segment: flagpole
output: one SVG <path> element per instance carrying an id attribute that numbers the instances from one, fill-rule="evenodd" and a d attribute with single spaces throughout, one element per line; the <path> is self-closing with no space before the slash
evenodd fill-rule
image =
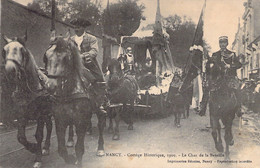
<path id="1" fill-rule="evenodd" d="M 194 44 L 196 35 L 197 35 L 198 31 L 198 26 L 202 19 L 203 19 L 202 15 L 204 15 L 204 11 L 206 7 L 206 0 L 205 0 L 203 6 L 199 19 L 195 32 L 194 38 L 193 39 L 193 43 L 191 44 Z"/>
<path id="2" fill-rule="evenodd" d="M 208 0 L 205 0 L 202 8 L 198 23 L 196 27 L 195 33 L 193 39 L 192 45 L 194 45 L 196 37 L 197 37 L 198 31 L 198 27 L 201 22 L 203 18 L 202 15 L 204 15 L 204 11 L 206 7 L 206 1 Z M 187 59 L 186 63 L 184 67 L 184 72 L 186 70 L 188 65 L 189 65 L 189 62 L 192 57 L 191 54 L 187 57 Z M 188 73 L 188 70 L 187 71 Z"/>
<path id="3" fill-rule="evenodd" d="M 51 10 L 52 8 L 51 12 L 52 16 L 51 23 L 51 31 L 55 30 L 55 13 L 56 5 L 55 0 L 52 0 L 52 6 Z"/>

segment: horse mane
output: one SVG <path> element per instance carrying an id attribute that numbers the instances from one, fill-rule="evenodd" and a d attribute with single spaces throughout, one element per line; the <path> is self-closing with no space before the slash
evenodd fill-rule
<path id="1" fill-rule="evenodd" d="M 83 64 L 82 59 L 80 56 L 80 53 L 78 48 L 75 43 L 71 40 L 69 40 L 69 42 L 73 56 L 73 60 L 74 70 L 79 74 L 77 75 L 82 76 L 83 74 L 83 69 L 85 68 Z"/>
<path id="2" fill-rule="evenodd" d="M 28 58 L 28 62 L 26 64 L 26 68 L 25 66 L 26 73 L 30 74 L 28 75 L 27 76 L 28 79 L 27 83 L 30 87 L 31 88 L 38 89 L 40 82 L 38 74 L 38 72 L 37 72 L 39 68 L 38 67 L 34 58 L 34 57 L 31 52 L 27 49 L 26 49 L 24 53 Z"/>

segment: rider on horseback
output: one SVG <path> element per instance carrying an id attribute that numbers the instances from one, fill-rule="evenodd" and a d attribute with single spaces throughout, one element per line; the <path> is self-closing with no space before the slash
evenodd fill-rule
<path id="1" fill-rule="evenodd" d="M 90 22 L 82 18 L 77 18 L 79 19 L 72 19 L 70 23 L 75 26 L 74 29 L 76 35 L 71 38 L 77 45 L 80 51 L 83 63 L 86 69 L 87 68 L 90 72 L 91 73 L 87 73 L 87 78 L 90 80 L 94 90 L 96 96 L 96 101 L 97 105 L 102 113 L 106 114 L 105 108 L 106 109 L 108 105 L 108 103 L 107 98 L 105 94 L 106 94 L 106 84 L 104 80 L 103 74 L 99 65 L 96 58 L 98 54 L 98 45 L 96 37 L 85 32 L 86 27 L 90 26 L 91 24 Z"/>
<path id="2" fill-rule="evenodd" d="M 223 75 L 224 75 L 228 76 L 227 80 L 227 84 L 230 89 L 232 89 L 236 97 L 238 105 L 238 109 L 236 113 L 239 118 L 242 115 L 241 110 L 241 98 L 240 94 L 239 81 L 237 77 L 237 69 L 241 68 L 242 64 L 239 62 L 238 57 L 236 57 L 235 53 L 227 49 L 228 43 L 228 37 L 226 36 L 222 36 L 220 37 L 219 38 L 219 42 L 220 50 L 212 54 L 212 56 L 209 60 L 207 64 L 208 67 L 212 61 L 213 62 L 217 64 L 217 66 L 221 67 L 222 70 L 223 68 Z"/>

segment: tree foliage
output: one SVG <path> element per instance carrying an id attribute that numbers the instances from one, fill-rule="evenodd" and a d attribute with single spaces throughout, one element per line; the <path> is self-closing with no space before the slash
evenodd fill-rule
<path id="1" fill-rule="evenodd" d="M 143 18 L 143 14 L 144 6 L 142 5 L 138 5 L 138 0 L 120 0 L 116 3 L 110 4 L 109 9 L 105 9 L 103 13 L 101 10 L 101 0 L 56 0 L 56 7 L 55 11 L 56 15 L 56 19 L 61 20 L 67 22 L 74 18 L 80 18 L 78 17 L 84 18 L 90 21 L 92 25 L 89 28 L 91 32 L 97 34 L 101 34 L 104 29 L 106 34 L 119 38 L 121 36 L 128 35 L 132 35 L 138 28 L 140 24 L 140 20 Z M 45 14 L 51 16 L 51 0 L 33 0 L 33 2 L 28 4 L 29 8 Z"/>
<path id="2" fill-rule="evenodd" d="M 56 15 L 55 19 L 61 20 L 68 23 L 71 19 L 76 18 L 85 18 L 85 19 L 90 21 L 92 25 L 89 27 L 90 31 L 96 34 L 101 34 L 101 15 L 100 8 L 101 6 L 99 1 L 92 2 L 91 0 L 75 0 L 71 1 L 67 0 L 56 0 L 56 9 L 55 11 Z M 29 8 L 45 14 L 49 16 L 51 16 L 51 1 L 53 0 L 33 0 L 33 2 L 28 4 Z"/>
<path id="3" fill-rule="evenodd" d="M 138 0 L 121 0 L 116 3 L 111 4 L 108 6 L 110 7 L 105 9 L 103 14 L 102 17 L 102 21 L 105 33 L 111 36 L 113 36 L 117 38 L 121 36 L 129 36 L 133 34 L 138 28 L 140 24 L 141 19 L 143 19 L 143 13 L 144 7 L 143 5 L 139 5 L 137 4 Z"/>

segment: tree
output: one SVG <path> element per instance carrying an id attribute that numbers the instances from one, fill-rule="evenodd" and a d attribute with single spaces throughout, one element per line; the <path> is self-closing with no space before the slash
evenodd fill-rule
<path id="1" fill-rule="evenodd" d="M 101 22 L 100 24 L 101 18 L 100 5 L 100 1 L 97 0 L 93 2 L 90 0 L 72 0 L 74 1 L 66 0 L 56 0 L 56 11 L 55 9 L 56 15 L 56 19 L 69 23 L 72 18 L 79 18 L 81 17 L 86 19 L 90 21 L 92 25 L 89 28 L 91 32 L 97 34 L 101 34 Z M 28 4 L 28 8 L 35 10 L 41 13 L 43 13 L 49 16 L 51 16 L 51 1 L 53 0 L 33 0 L 33 2 Z"/>
<path id="2" fill-rule="evenodd" d="M 92 2 L 89 0 L 75 0 L 69 3 L 68 2 L 68 7 L 63 9 L 64 15 L 65 16 L 64 21 L 67 22 L 74 18 L 84 18 L 89 21 L 90 21 L 91 25 L 88 29 L 92 32 L 92 33 L 101 35 L 101 20 L 100 3 L 95 2 L 97 3 Z"/>
<path id="3" fill-rule="evenodd" d="M 52 2 L 52 0 L 33 0 L 33 2 L 28 4 L 28 8 L 39 12 L 40 13 L 44 14 L 48 16 L 51 16 Z M 68 2 L 68 0 L 56 0 L 56 10 L 55 8 L 56 19 L 61 20 L 65 19 L 64 18 L 64 13 L 61 9 L 65 7 Z"/>
<path id="4" fill-rule="evenodd" d="M 105 31 L 107 35 L 109 35 L 118 38 L 122 36 L 131 36 L 138 28 L 140 24 L 141 19 L 143 19 L 143 11 L 145 7 L 143 5 L 139 5 L 137 4 L 138 0 L 121 0 L 116 3 L 109 5 L 109 8 L 105 9 L 103 14 L 102 17 L 102 23 Z"/>
<path id="5" fill-rule="evenodd" d="M 169 38 L 171 52 L 177 66 L 182 67 L 186 64 L 187 58 L 188 56 L 189 58 L 189 49 L 191 46 L 193 41 L 194 35 L 196 28 L 196 26 L 193 21 L 189 18 L 185 17 L 181 17 L 177 15 L 173 15 L 175 16 L 170 16 L 166 18 L 165 19 L 167 24 L 166 25 L 166 30 L 170 37 L 170 40 Z"/>

